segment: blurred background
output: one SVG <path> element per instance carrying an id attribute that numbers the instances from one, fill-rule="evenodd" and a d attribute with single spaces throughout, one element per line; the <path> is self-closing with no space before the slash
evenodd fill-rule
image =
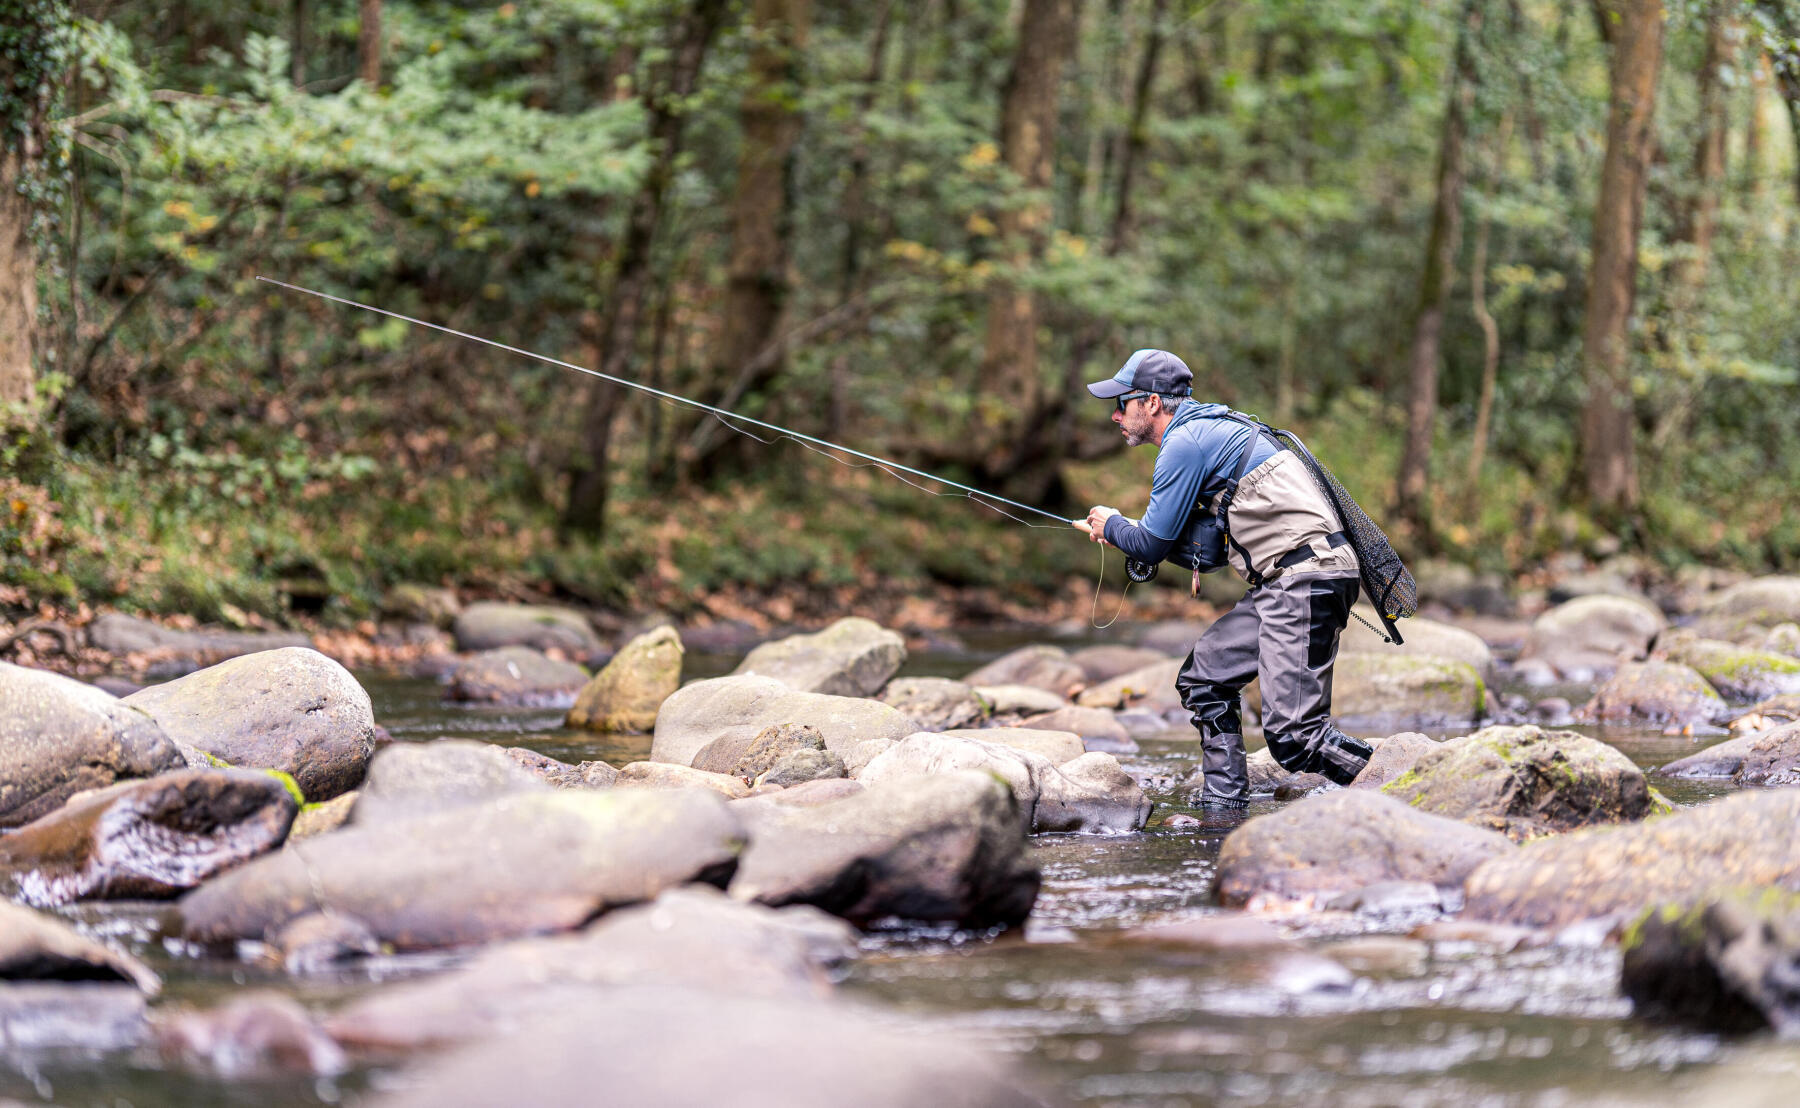
<path id="1" fill-rule="evenodd" d="M 0 393 L 10 415 L 0 457 L 0 599 L 17 607 L 101 605 L 251 625 L 302 615 L 354 622 L 404 581 L 623 606 L 806 619 L 861 605 L 892 618 L 914 597 L 986 593 L 1021 612 L 1088 594 L 1094 548 L 783 444 L 762 445 L 694 412 L 442 335 L 256 284 L 258 273 L 343 295 L 676 391 L 1070 514 L 1097 502 L 1140 511 L 1153 456 L 1124 450 L 1103 405 L 1081 389 L 1141 346 L 1173 349 L 1196 370 L 1196 392 L 1300 431 L 1411 556 L 1518 578 L 1560 553 L 1631 554 L 1662 572 L 1699 564 L 1754 571 L 1800 566 L 1800 394 L 1800 159 L 1800 1 L 1486 0 L 918 0 L 571 0 L 494 4 L 380 0 L 6 1 L 0 36 Z"/>

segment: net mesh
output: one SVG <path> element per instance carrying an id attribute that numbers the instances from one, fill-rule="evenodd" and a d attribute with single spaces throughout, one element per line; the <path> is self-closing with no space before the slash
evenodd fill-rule
<path id="1" fill-rule="evenodd" d="M 1359 561 L 1361 581 L 1365 594 L 1393 632 L 1393 621 L 1417 614 L 1417 591 L 1414 579 L 1384 533 L 1367 515 L 1327 467 L 1317 460 L 1297 437 L 1286 431 L 1277 432 L 1285 443 L 1303 458 L 1328 501 L 1333 505 L 1343 525 L 1345 534 Z"/>

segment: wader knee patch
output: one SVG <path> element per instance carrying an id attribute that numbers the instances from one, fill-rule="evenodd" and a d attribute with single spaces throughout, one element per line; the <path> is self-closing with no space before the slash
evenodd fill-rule
<path id="1" fill-rule="evenodd" d="M 1339 578 L 1312 581 L 1309 592 L 1310 607 L 1307 666 L 1317 669 L 1329 664 L 1335 655 L 1339 634 L 1346 624 L 1357 586 L 1355 579 Z"/>

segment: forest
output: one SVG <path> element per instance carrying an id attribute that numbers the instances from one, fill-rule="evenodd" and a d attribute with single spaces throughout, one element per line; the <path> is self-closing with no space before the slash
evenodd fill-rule
<path id="1" fill-rule="evenodd" d="M 1664 572 L 1699 564 L 1763 572 L 1800 567 L 1800 419 L 1795 419 L 1800 360 L 1800 4 L 1790 0 L 1431 0 L 1007 0 L 544 0 L 495 4 L 407 0 L 0 1 L 0 600 L 16 611 L 111 607 L 257 626 L 298 617 L 354 622 L 403 582 L 622 607 L 819 617 L 855 603 L 949 589 L 1016 612 L 1093 589 L 1094 551 L 1073 534 L 1025 528 L 975 501 L 945 497 L 582 375 L 256 281 L 287 281 L 644 383 L 1072 516 L 1096 502 L 1140 510 L 1149 471 L 1082 388 L 1143 346 L 1174 350 L 1195 369 L 1195 391 L 1301 433 L 1409 555 L 1517 577 L 1558 556 L 1633 553 Z"/>

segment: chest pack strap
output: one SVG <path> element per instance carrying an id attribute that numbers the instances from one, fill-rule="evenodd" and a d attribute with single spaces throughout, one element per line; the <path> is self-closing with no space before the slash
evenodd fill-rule
<path id="1" fill-rule="evenodd" d="M 1255 570 L 1251 556 L 1232 534 L 1228 519 L 1228 513 L 1240 483 L 1250 468 L 1249 463 L 1259 435 L 1267 435 L 1278 451 L 1285 448 L 1269 426 L 1241 413 L 1232 411 L 1222 417 L 1242 424 L 1251 430 L 1241 449 L 1236 472 L 1226 482 L 1224 487 L 1216 499 L 1214 511 L 1229 549 L 1235 552 L 1243 561 L 1245 579 L 1252 589 L 1260 586 L 1270 578 Z"/>

